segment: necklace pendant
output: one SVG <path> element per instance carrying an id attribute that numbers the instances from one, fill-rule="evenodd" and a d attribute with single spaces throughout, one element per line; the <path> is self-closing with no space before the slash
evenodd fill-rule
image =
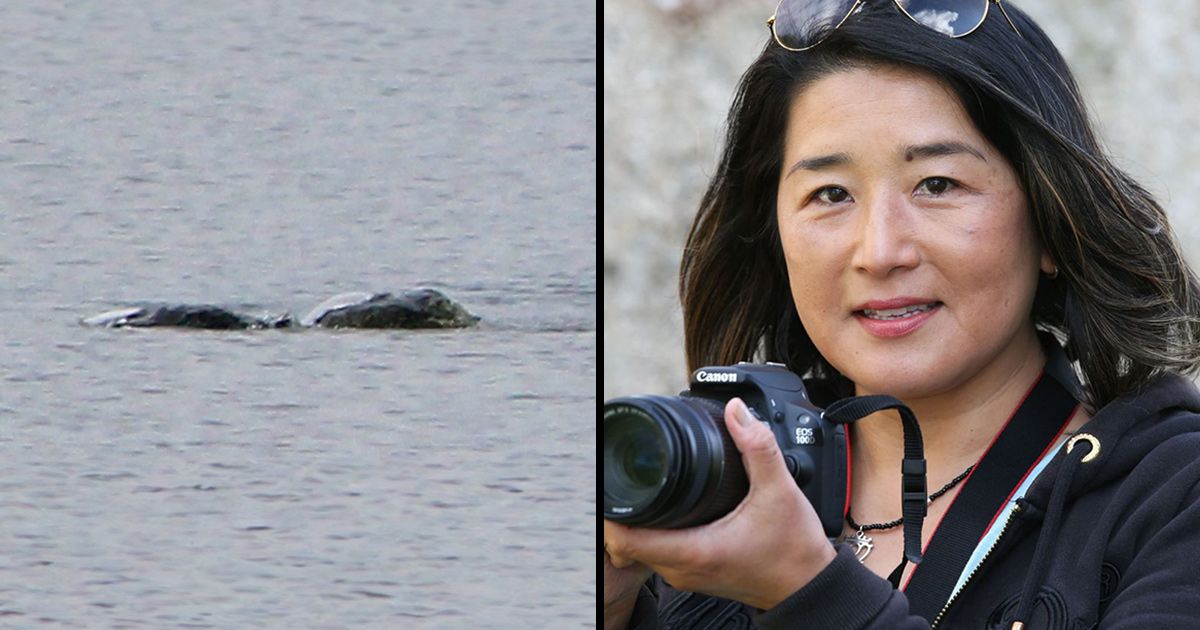
<path id="1" fill-rule="evenodd" d="M 863 529 L 859 529 L 854 536 L 845 541 L 855 546 L 854 553 L 860 563 L 864 563 L 866 558 L 873 549 L 873 541 L 870 537 L 866 535 Z"/>

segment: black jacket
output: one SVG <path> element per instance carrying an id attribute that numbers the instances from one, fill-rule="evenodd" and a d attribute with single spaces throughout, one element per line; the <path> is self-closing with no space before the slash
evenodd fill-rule
<path id="1" fill-rule="evenodd" d="M 977 552 L 984 559 L 934 620 L 937 628 L 1010 628 L 1015 615 L 1026 621 L 1026 628 L 1083 629 L 1099 627 L 1141 629 L 1200 628 L 1200 394 L 1193 383 L 1179 376 L 1162 376 L 1142 392 L 1116 400 L 1095 413 L 1078 433 L 1096 437 L 1100 450 L 1060 448 L 1012 506 L 1011 515 L 995 540 L 983 542 Z M 677 628 L 901 629 L 930 627 L 930 621 L 910 613 L 907 596 L 860 564 L 846 545 L 838 545 L 838 558 L 815 579 L 771 610 L 759 611 L 739 603 L 672 589 L 656 577 L 643 588 L 630 629 Z"/>

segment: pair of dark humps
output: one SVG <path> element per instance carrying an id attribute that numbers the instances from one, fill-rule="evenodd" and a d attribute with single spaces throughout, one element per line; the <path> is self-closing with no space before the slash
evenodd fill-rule
<path id="1" fill-rule="evenodd" d="M 394 295 L 390 293 L 345 293 L 337 295 L 319 304 L 304 317 L 297 320 L 289 313 L 259 317 L 236 312 L 220 306 L 203 304 L 152 304 L 128 307 L 99 314 L 82 320 L 85 325 L 108 327 L 152 327 L 161 326 L 227 330 L 318 326 L 333 328 L 460 328 L 475 325 L 480 318 L 468 312 L 464 307 L 435 289 L 421 288 Z"/>

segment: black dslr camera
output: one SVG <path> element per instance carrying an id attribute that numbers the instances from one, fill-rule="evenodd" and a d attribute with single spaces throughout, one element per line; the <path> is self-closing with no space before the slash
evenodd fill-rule
<path id="1" fill-rule="evenodd" d="M 748 483 L 741 457 L 725 427 L 723 416 L 726 401 L 740 396 L 754 415 L 771 428 L 793 478 L 816 510 L 827 536 L 834 537 L 842 532 L 849 481 L 849 464 L 845 424 L 833 424 L 809 400 L 801 379 L 780 364 L 739 363 L 732 366 L 705 367 L 694 372 L 690 389 L 676 397 L 648 395 L 622 397 L 606 401 L 603 407 L 604 518 L 629 525 L 658 528 L 685 528 L 710 522 L 728 513 L 747 495 Z"/>

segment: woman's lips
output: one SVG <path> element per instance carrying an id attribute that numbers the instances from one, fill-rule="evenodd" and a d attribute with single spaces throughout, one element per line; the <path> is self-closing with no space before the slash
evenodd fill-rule
<path id="1" fill-rule="evenodd" d="M 869 303 L 859 310 L 854 311 L 854 317 L 870 334 L 882 338 L 894 338 L 909 334 L 916 330 L 940 311 L 942 303 L 937 301 L 925 302 L 916 302 L 908 300 L 890 300 Z"/>

